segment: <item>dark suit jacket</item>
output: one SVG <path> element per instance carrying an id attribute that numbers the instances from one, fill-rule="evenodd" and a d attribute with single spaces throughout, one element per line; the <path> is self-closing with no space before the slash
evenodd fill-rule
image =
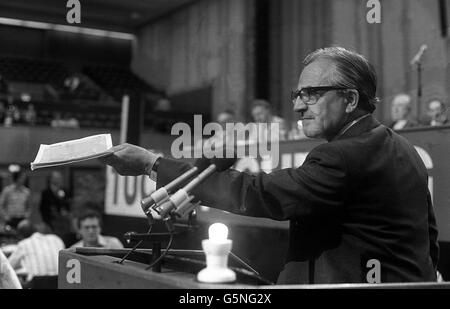
<path id="1" fill-rule="evenodd" d="M 367 273 L 373 266 L 366 264 L 373 259 L 378 259 L 381 267 L 381 282 L 435 281 L 438 252 L 436 223 L 427 184 L 428 178 L 426 169 L 414 147 L 405 139 L 371 117 L 367 117 L 353 126 L 338 139 L 318 146 L 311 151 L 301 167 L 275 171 L 270 174 L 261 173 L 256 176 L 231 170 L 214 174 L 194 192 L 204 205 L 248 216 L 263 217 L 279 220 L 290 220 L 290 238 L 285 270 L 280 276 L 279 283 L 348 283 L 367 282 Z M 168 182 L 190 167 L 186 164 L 168 159 L 162 159 L 158 167 L 157 187 Z"/>

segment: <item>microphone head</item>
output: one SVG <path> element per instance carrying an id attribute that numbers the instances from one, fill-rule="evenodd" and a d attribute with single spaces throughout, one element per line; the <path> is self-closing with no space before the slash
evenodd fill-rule
<path id="1" fill-rule="evenodd" d="M 150 207 L 152 207 L 155 203 L 154 199 L 150 196 L 149 196 L 145 198 L 141 201 L 141 208 L 146 215 Z"/>

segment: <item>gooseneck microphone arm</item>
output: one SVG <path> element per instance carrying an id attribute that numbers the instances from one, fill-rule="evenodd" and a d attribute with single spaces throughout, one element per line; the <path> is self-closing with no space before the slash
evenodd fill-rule
<path id="1" fill-rule="evenodd" d="M 217 170 L 217 166 L 215 164 L 211 164 L 210 166 L 203 171 L 191 181 L 183 188 L 186 192 L 190 192 L 191 191 L 208 177 L 212 174 Z"/>

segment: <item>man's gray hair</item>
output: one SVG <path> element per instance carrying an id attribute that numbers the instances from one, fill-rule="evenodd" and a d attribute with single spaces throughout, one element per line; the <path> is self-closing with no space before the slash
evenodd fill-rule
<path id="1" fill-rule="evenodd" d="M 372 113 L 376 109 L 376 105 L 379 101 L 376 96 L 377 80 L 376 72 L 374 68 L 365 57 L 357 53 L 341 47 L 329 47 L 320 49 L 319 49 L 311 53 L 304 59 L 303 64 L 307 65 L 317 60 L 322 58 L 331 60 L 335 65 L 336 68 L 329 81 L 334 86 L 339 86 L 358 90 L 360 98 L 359 107 Z"/>

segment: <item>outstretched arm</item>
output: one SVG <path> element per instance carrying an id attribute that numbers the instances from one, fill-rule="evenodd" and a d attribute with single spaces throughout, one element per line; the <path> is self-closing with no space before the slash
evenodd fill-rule
<path id="1" fill-rule="evenodd" d="M 339 150 L 323 145 L 314 149 L 308 156 L 304 164 L 296 169 L 283 169 L 270 174 L 262 173 L 255 176 L 233 170 L 229 170 L 211 175 L 208 179 L 195 189 L 193 193 L 197 199 L 207 206 L 224 210 L 243 215 L 270 218 L 278 220 L 287 220 L 295 217 L 333 215 L 341 209 L 344 201 L 346 182 L 346 167 Z M 112 166 L 122 175 L 136 175 L 149 174 L 158 156 L 140 147 L 127 144 L 116 146 L 112 155 L 102 158 L 101 161 Z M 177 177 L 190 168 L 190 164 L 180 161 L 168 159 L 161 159 L 158 165 L 157 176 L 157 186 L 161 187 Z"/>
<path id="2" fill-rule="evenodd" d="M 193 193 L 197 199 L 201 200 L 204 205 L 242 215 L 271 218 L 277 220 L 285 220 L 297 217 L 315 215 L 323 215 L 328 216 L 339 211 L 342 207 L 345 193 L 344 188 L 346 184 L 345 170 L 339 153 L 323 147 L 317 147 L 308 157 L 303 165 L 296 169 L 283 169 L 269 174 L 261 173 L 256 176 L 233 170 L 229 170 L 211 175 L 202 185 L 195 189 Z M 190 168 L 190 164 L 170 159 L 161 159 L 158 168 L 157 187 L 163 186 Z"/>

